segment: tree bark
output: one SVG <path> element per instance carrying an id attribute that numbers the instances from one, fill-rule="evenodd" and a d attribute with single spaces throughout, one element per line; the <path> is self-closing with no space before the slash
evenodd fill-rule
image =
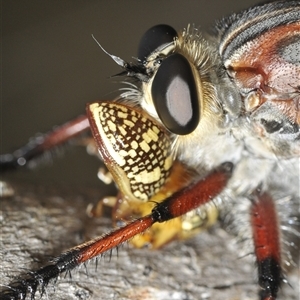
<path id="1" fill-rule="evenodd" d="M 148 249 L 134 249 L 128 244 L 123 245 L 100 258 L 97 265 L 95 259 L 71 272 L 71 277 L 62 275 L 56 283 L 50 282 L 43 297 L 47 299 L 122 299 L 126 300 L 151 299 L 231 299 L 257 299 L 258 288 L 255 282 L 255 268 L 251 257 L 238 258 L 238 245 L 235 240 L 216 224 L 212 229 L 186 242 L 175 241 L 161 250 L 152 251 Z M 18 278 L 22 278 L 27 271 L 34 270 L 45 265 L 47 261 L 67 249 L 111 230 L 111 222 L 108 217 L 98 218 L 89 218 L 86 213 L 87 204 L 98 201 L 100 194 L 98 190 L 91 188 L 82 189 L 78 188 L 34 186 L 13 183 L 14 196 L 1 199 L 2 222 L 1 239 L 1 284 L 6 285 Z M 284 283 L 282 299 L 299 299 L 299 275 L 296 271 L 288 279 L 293 288 Z"/>

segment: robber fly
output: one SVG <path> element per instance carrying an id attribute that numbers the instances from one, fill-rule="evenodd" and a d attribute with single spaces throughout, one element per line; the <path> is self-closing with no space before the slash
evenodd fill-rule
<path id="1" fill-rule="evenodd" d="M 264 300 L 276 299 L 282 282 L 288 280 L 285 274 L 285 268 L 292 263 L 290 248 L 299 240 L 299 216 L 300 92 L 300 1 L 275 1 L 253 7 L 224 19 L 216 24 L 215 33 L 207 37 L 192 26 L 178 32 L 168 25 L 158 25 L 149 29 L 141 39 L 136 62 L 130 63 L 105 51 L 122 69 L 121 75 L 131 82 L 115 101 L 102 101 L 86 104 L 86 114 L 59 127 L 11 154 L 1 155 L 1 167 L 3 171 L 28 165 L 37 157 L 72 138 L 79 138 L 91 129 L 92 138 L 88 144 L 96 147 L 120 191 L 118 198 L 115 202 L 116 217 L 126 224 L 107 234 L 74 247 L 63 253 L 46 266 L 29 273 L 27 278 L 14 283 L 3 292 L 2 299 L 23 299 L 29 293 L 33 299 L 38 287 L 44 292 L 49 281 L 106 252 L 143 232 L 148 232 L 134 243 L 141 244 L 151 241 L 156 248 L 175 239 L 185 239 L 195 234 L 199 229 L 218 218 L 227 225 L 228 230 L 236 235 L 254 255 L 258 271 L 259 299 Z M 159 230 L 150 230 L 159 225 Z M 166 236 L 165 231 L 174 233 Z"/>

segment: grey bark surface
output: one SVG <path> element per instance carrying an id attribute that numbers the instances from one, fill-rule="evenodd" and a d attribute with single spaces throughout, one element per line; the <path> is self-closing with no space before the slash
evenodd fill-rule
<path id="1" fill-rule="evenodd" d="M 234 238 L 230 236 L 216 224 L 212 229 L 187 242 L 175 242 L 158 251 L 152 251 L 148 249 L 135 249 L 126 244 L 100 258 L 97 265 L 95 259 L 71 272 L 71 276 L 62 274 L 56 283 L 50 282 L 42 299 L 74 300 L 79 299 L 121 299 L 125 300 L 176 299 L 220 299 L 224 300 L 243 299 L 257 299 L 258 288 L 255 282 L 256 271 L 251 257 L 238 258 L 238 247 Z M 75 188 L 34 186 L 18 184 L 12 184 L 16 195 L 1 199 L 1 277 L 0 281 L 2 285 L 7 285 L 28 271 L 44 266 L 49 260 L 67 249 L 111 230 L 111 220 L 107 217 L 92 219 L 85 214 L 87 203 L 98 201 L 100 193 L 95 189 L 85 189 Z M 299 299 L 299 273 L 295 272 L 289 276 L 289 282 L 293 288 L 285 284 L 280 299 Z M 41 299 L 38 293 L 36 299 Z"/>

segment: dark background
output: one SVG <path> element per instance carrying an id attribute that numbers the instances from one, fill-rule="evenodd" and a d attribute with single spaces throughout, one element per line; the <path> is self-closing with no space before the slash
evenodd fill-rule
<path id="1" fill-rule="evenodd" d="M 1 153 L 9 152 L 26 143 L 30 137 L 39 132 L 47 132 L 51 128 L 85 112 L 85 103 L 100 99 L 112 99 L 116 93 L 111 93 L 121 86 L 108 77 L 119 72 L 120 68 L 106 55 L 100 49 L 92 38 L 93 33 L 107 51 L 129 61 L 135 56 L 140 37 L 151 26 L 161 23 L 167 23 L 179 30 L 191 23 L 206 29 L 213 25 L 215 20 L 259 2 L 254 0 L 242 1 L 238 0 L 160 1 L 101 1 L 97 0 L 81 1 L 66 0 L 62 1 L 11 0 L 1 1 L 2 19 L 2 39 L 1 120 Z M 74 184 L 97 186 L 98 182 L 96 175 L 99 163 L 94 158 L 85 154 L 85 149 L 77 149 L 66 153 L 65 158 L 55 160 L 50 167 L 43 167 L 33 172 L 19 172 L 8 175 L 23 181 Z"/>

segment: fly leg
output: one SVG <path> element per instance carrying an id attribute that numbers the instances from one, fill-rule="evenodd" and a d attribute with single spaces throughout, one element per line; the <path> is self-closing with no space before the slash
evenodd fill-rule
<path id="1" fill-rule="evenodd" d="M 39 286 L 43 295 L 45 289 L 50 280 L 55 280 L 61 273 L 68 272 L 83 263 L 108 251 L 122 244 L 138 234 L 142 233 L 157 222 L 164 222 L 183 215 L 192 210 L 213 200 L 218 194 L 222 192 L 231 176 L 232 170 L 232 163 L 224 163 L 205 177 L 191 185 L 179 191 L 155 206 L 150 214 L 144 217 L 135 220 L 130 223 L 107 234 L 77 246 L 63 253 L 46 266 L 27 274 L 26 278 L 10 284 L 10 287 L 3 291 L 0 299 L 25 299 L 26 295 L 30 294 L 33 300 Z"/>
<path id="2" fill-rule="evenodd" d="M 251 220 L 254 244 L 258 270 L 258 279 L 261 290 L 259 294 L 261 300 L 272 300 L 276 299 L 278 290 L 282 281 L 281 258 L 279 231 L 279 227 L 276 210 L 273 200 L 270 195 L 266 193 L 256 195 L 253 201 L 251 209 Z"/>
<path id="3" fill-rule="evenodd" d="M 6 154 L 0 155 L 0 168 L 1 172 L 15 169 L 26 166 L 31 167 L 35 165 L 35 159 L 40 157 L 47 152 L 53 150 L 58 146 L 64 144 L 73 138 L 77 137 L 88 131 L 89 125 L 88 119 L 86 115 L 82 115 L 58 127 L 46 134 L 33 138 L 24 146 L 10 154 Z"/>

